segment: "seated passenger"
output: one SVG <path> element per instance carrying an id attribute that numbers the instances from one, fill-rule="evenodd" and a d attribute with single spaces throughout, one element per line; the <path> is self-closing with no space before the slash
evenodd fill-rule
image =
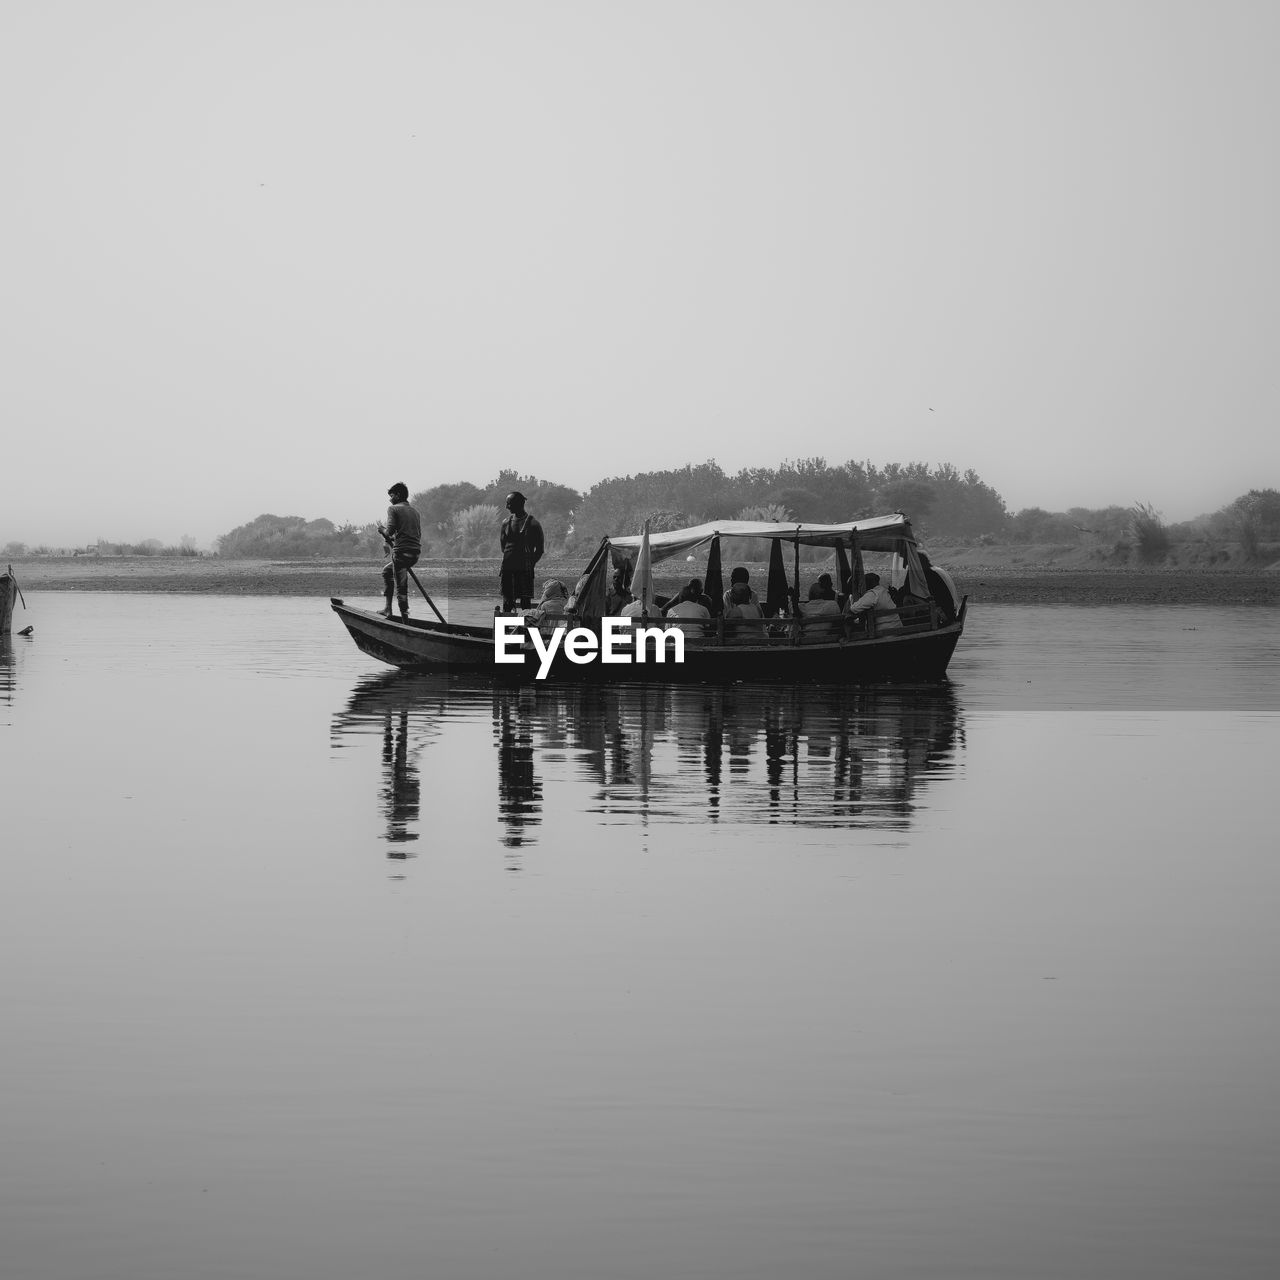
<path id="1" fill-rule="evenodd" d="M 817 581 L 809 588 L 807 601 L 797 607 L 798 615 L 805 618 L 811 618 L 823 616 L 837 616 L 841 612 L 835 599 L 833 589 L 830 596 L 825 594 L 821 581 Z"/>
<path id="2" fill-rule="evenodd" d="M 667 604 L 663 610 L 664 614 L 669 617 L 696 618 L 707 620 L 711 618 L 710 599 L 704 595 L 702 580 L 693 577 L 689 582 L 672 601 Z"/>
<path id="3" fill-rule="evenodd" d="M 623 608 L 632 598 L 630 593 L 624 584 L 624 571 L 620 569 L 614 573 L 611 586 L 606 595 L 604 612 L 605 616 L 620 616 Z"/>
<path id="4" fill-rule="evenodd" d="M 559 622 L 565 620 L 568 600 L 567 589 L 562 581 L 553 579 L 544 583 L 542 596 L 531 612 L 525 615 L 526 622 L 536 625 Z"/>
<path id="5" fill-rule="evenodd" d="M 731 571 L 729 589 L 724 592 L 723 597 L 724 605 L 727 610 L 732 602 L 732 596 L 734 588 L 740 585 L 746 588 L 747 600 L 754 605 L 759 605 L 759 601 L 756 595 L 749 585 L 749 572 L 744 566 L 737 566 Z"/>
<path id="6" fill-rule="evenodd" d="M 831 575 L 828 573 L 824 573 L 819 576 L 814 585 L 810 590 L 810 599 L 816 598 L 835 601 L 836 595 Z M 819 594 L 815 597 L 814 592 L 816 588 Z"/>
<path id="7" fill-rule="evenodd" d="M 810 586 L 807 601 L 797 604 L 795 613 L 803 622 L 803 636 L 812 640 L 828 641 L 838 637 L 842 629 L 840 607 L 834 598 L 827 598 L 822 584 L 819 580 Z"/>
<path id="8" fill-rule="evenodd" d="M 821 582 L 815 582 L 809 589 L 809 599 L 802 604 L 796 602 L 796 617 L 807 618 L 840 618 L 840 606 L 836 602 L 835 590 L 831 595 L 824 595 Z"/>
<path id="9" fill-rule="evenodd" d="M 877 630 L 883 631 L 901 629 L 901 622 L 897 613 L 897 608 L 887 588 L 882 585 L 878 574 L 867 573 L 864 582 L 866 589 L 863 595 L 848 603 L 847 612 L 852 616 L 867 612 L 875 613 Z"/>
<path id="10" fill-rule="evenodd" d="M 759 605 L 755 600 L 749 585 L 743 581 L 733 586 L 727 596 L 728 602 L 724 616 L 726 620 L 761 620 L 763 615 Z"/>
<path id="11" fill-rule="evenodd" d="M 762 611 L 758 603 L 753 600 L 751 591 L 746 582 L 739 582 L 733 586 L 729 594 L 729 603 L 724 613 L 724 637 L 727 643 L 758 643 L 762 641 L 765 633 Z"/>
<path id="12" fill-rule="evenodd" d="M 694 578 L 663 611 L 667 617 L 676 621 L 678 626 L 684 631 L 687 638 L 701 639 L 708 635 L 708 625 L 711 620 L 711 612 L 702 601 L 701 581 Z"/>

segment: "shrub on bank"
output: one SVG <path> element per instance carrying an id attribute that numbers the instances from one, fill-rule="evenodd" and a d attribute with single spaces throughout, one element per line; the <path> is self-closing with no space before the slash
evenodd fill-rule
<path id="1" fill-rule="evenodd" d="M 1130 530 L 1131 538 L 1140 560 L 1149 564 L 1165 557 L 1169 553 L 1171 542 L 1169 533 L 1159 513 L 1149 504 L 1138 503 L 1131 509 Z"/>

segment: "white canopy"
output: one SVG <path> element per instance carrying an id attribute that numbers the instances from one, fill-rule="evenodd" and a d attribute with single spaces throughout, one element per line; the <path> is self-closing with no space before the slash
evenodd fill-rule
<path id="1" fill-rule="evenodd" d="M 914 539 L 908 518 L 900 513 L 837 524 L 783 523 L 730 520 L 708 523 L 681 530 L 649 534 L 649 542 L 652 559 L 656 562 L 676 555 L 685 554 L 715 538 L 739 538 L 778 539 L 803 545 L 850 546 L 855 532 L 861 546 L 874 550 L 879 539 Z M 643 535 L 609 538 L 611 547 L 628 554 L 628 560 L 639 549 Z"/>

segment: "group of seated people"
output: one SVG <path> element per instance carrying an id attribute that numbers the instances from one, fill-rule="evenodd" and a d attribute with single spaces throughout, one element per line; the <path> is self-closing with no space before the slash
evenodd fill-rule
<path id="1" fill-rule="evenodd" d="M 901 626 L 897 612 L 898 606 L 875 573 L 866 574 L 866 592 L 856 599 L 845 601 L 838 597 L 830 573 L 824 573 L 809 587 L 807 600 L 801 602 L 791 590 L 789 608 L 782 609 L 782 615 L 808 620 L 872 612 L 882 616 L 878 623 L 883 629 Z M 728 589 L 722 594 L 723 616 L 726 622 L 764 621 L 768 616 L 760 599 L 751 586 L 749 571 L 740 565 L 731 571 Z M 714 615 L 713 602 L 705 592 L 702 579 L 692 578 L 677 594 L 658 608 L 662 616 L 684 621 L 710 622 Z M 606 602 L 606 614 L 622 616 L 640 616 L 642 604 L 632 598 L 623 583 L 623 576 L 620 570 L 615 576 L 613 587 Z"/>
<path id="2" fill-rule="evenodd" d="M 810 586 L 805 600 L 801 601 L 794 589 L 789 591 L 791 616 L 808 621 L 872 612 L 883 616 L 881 627 L 899 626 L 898 606 L 875 573 L 868 573 L 865 578 L 866 592 L 856 599 L 838 597 L 830 573 L 822 573 Z M 761 619 L 764 615 L 759 601 L 749 584 L 749 572 L 741 567 L 732 570 L 729 591 L 725 593 L 725 619 Z"/>
<path id="3" fill-rule="evenodd" d="M 893 593 L 873 571 L 864 576 L 864 593 L 856 598 L 837 595 L 830 573 L 822 573 L 809 587 L 806 600 L 800 601 L 794 589 L 789 590 L 789 606 L 781 614 L 806 621 L 875 615 L 877 631 L 901 629 L 900 607 L 912 601 Z M 768 616 L 761 601 L 750 585 L 749 571 L 740 565 L 731 571 L 728 589 L 722 594 L 723 616 L 727 622 L 765 621 Z M 713 602 L 705 592 L 702 580 L 694 577 L 671 599 L 655 606 L 656 614 L 685 623 L 710 622 L 713 617 Z M 531 625 L 554 624 L 566 620 L 571 603 L 565 583 L 553 578 L 544 583 L 542 597 L 525 618 Z M 645 606 L 629 593 L 622 569 L 616 571 L 605 604 L 605 616 L 641 617 Z M 932 589 L 937 593 L 937 603 L 944 623 L 954 617 L 953 588 L 940 581 L 937 587 L 932 580 L 938 575 L 922 554 L 921 562 Z"/>

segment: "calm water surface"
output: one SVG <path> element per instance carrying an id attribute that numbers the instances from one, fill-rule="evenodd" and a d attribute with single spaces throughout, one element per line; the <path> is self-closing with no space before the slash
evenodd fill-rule
<path id="1" fill-rule="evenodd" d="M 35 634 L 0 646 L 2 1072 L 0 1098 L 0 1274 L 15 1280 L 450 1280 L 843 1277 L 1272 1277 L 1280 1260 L 1280 1042 L 1274 777 L 1280 750 L 1280 647 L 1275 610 L 986 607 L 974 612 L 947 688 L 884 692 L 759 686 L 493 690 L 481 680 L 397 675 L 357 653 L 323 601 L 54 593 L 27 599 Z M 455 615 L 482 616 L 489 602 L 453 601 Z"/>

